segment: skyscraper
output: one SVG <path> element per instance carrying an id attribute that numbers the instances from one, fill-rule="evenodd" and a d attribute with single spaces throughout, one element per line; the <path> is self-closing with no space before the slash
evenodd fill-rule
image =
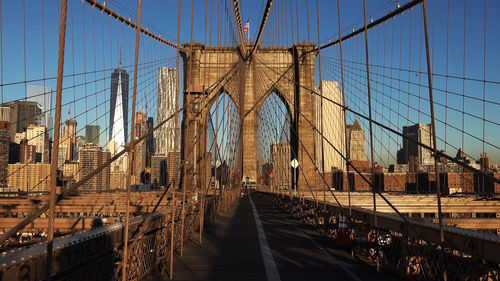
<path id="1" fill-rule="evenodd" d="M 318 167 L 321 171 L 324 162 L 324 167 L 325 171 L 330 171 L 332 166 L 345 171 L 345 162 L 340 154 L 334 149 L 336 149 L 345 156 L 345 126 L 343 112 L 343 108 L 339 105 L 343 105 L 342 92 L 339 90 L 337 81 L 321 81 L 320 85 L 323 97 L 316 95 L 315 98 L 316 126 L 319 131 L 323 130 L 321 134 L 317 132 L 317 158 Z M 322 158 L 324 155 L 324 161 Z"/>
<path id="2" fill-rule="evenodd" d="M 95 144 L 100 145 L 100 126 L 98 125 L 86 125 L 85 130 L 85 139 L 86 143 L 91 143 Z"/>
<path id="3" fill-rule="evenodd" d="M 4 106 L 0 106 L 0 121 L 5 121 L 10 123 L 11 121 L 11 108 L 9 107 Z"/>
<path id="4" fill-rule="evenodd" d="M 42 113 L 41 118 L 41 125 L 47 127 L 50 134 L 53 124 L 51 123 L 53 122 L 51 114 L 52 96 L 52 89 L 48 87 L 39 86 L 31 85 L 27 85 L 27 101 L 31 101 L 36 102 L 41 106 Z"/>
<path id="5" fill-rule="evenodd" d="M 8 164 L 8 175 L 7 179 L 8 185 L 16 188 L 22 191 L 28 191 L 32 192 L 39 191 L 48 191 L 49 184 L 50 178 L 50 164 L 28 164 L 16 163 L 14 164 Z"/>
<path id="6" fill-rule="evenodd" d="M 84 147 L 87 142 L 85 137 L 81 135 L 80 135 L 76 137 L 76 141 L 75 143 L 73 157 L 73 161 L 79 161 L 79 151 Z"/>
<path id="7" fill-rule="evenodd" d="M 151 158 L 154 153 L 155 153 L 154 140 L 153 134 L 151 134 L 146 137 L 146 161 L 145 163 L 146 167 L 151 167 Z M 146 124 L 146 132 L 152 130 L 154 126 L 154 122 L 153 117 L 148 117 Z"/>
<path id="8" fill-rule="evenodd" d="M 145 170 L 146 144 L 144 139 L 136 144 L 134 151 L 134 170 L 135 182 L 132 184 L 139 184 L 141 177 L 141 175 Z M 143 111 L 136 112 L 135 125 L 135 134 L 134 139 L 139 139 L 144 135 L 145 131 L 145 120 L 146 116 Z"/>
<path id="9" fill-rule="evenodd" d="M 176 74 L 175 68 L 161 67 L 158 71 L 158 79 L 157 122 L 161 122 L 170 116 L 175 113 L 176 107 L 175 101 L 176 89 Z M 169 152 L 175 151 L 179 151 L 178 147 L 174 149 L 175 125 L 175 120 L 172 118 L 156 130 L 154 135 L 156 140 L 156 146 L 155 153 L 157 154 L 168 155 Z M 180 136 L 178 133 L 178 140 Z"/>
<path id="10" fill-rule="evenodd" d="M 15 134 L 25 132 L 29 125 L 41 125 L 42 108 L 37 102 L 29 101 L 19 100 L 14 102 L 4 104 L 5 107 L 10 107 L 10 124 L 13 124 L 10 128 L 11 137 L 11 141 L 15 141 Z"/>
<path id="11" fill-rule="evenodd" d="M 63 126 L 62 135 L 61 141 L 59 147 L 65 147 L 66 149 L 65 159 L 69 161 L 71 161 L 75 158 L 76 148 L 76 133 L 77 121 L 74 119 L 69 119 L 65 121 L 65 125 Z M 62 157 L 58 154 L 58 158 Z M 59 150 L 59 153 L 61 153 L 61 150 Z"/>
<path id="12" fill-rule="evenodd" d="M 117 160 L 112 163 L 111 164 L 111 171 L 116 171 L 125 172 L 129 173 L 128 166 L 128 153 L 124 153 L 124 154 L 120 156 Z M 119 147 L 115 141 L 109 141 L 106 145 L 106 150 L 110 152 L 112 157 L 118 153 L 122 150 L 123 150 L 123 147 Z"/>
<path id="13" fill-rule="evenodd" d="M 36 162 L 40 162 L 48 164 L 49 162 L 49 152 L 48 148 L 49 142 L 48 138 L 47 129 L 45 126 L 41 126 L 29 125 L 26 132 L 26 136 L 29 145 L 32 145 L 36 147 L 36 152 L 37 156 L 35 158 Z"/>
<path id="14" fill-rule="evenodd" d="M 100 146 L 93 144 L 86 144 L 80 151 L 80 156 L 79 154 L 80 162 L 80 169 L 81 173 L 80 178 L 82 178 L 89 174 L 110 159 L 110 153 L 107 151 L 103 151 Z M 84 184 L 82 186 L 82 190 L 89 191 L 102 191 L 109 190 L 110 186 L 110 167 L 108 166 Z"/>
<path id="15" fill-rule="evenodd" d="M 172 184 L 174 184 L 174 179 L 177 187 L 179 185 L 181 177 L 181 154 L 179 151 L 175 152 L 174 151 L 170 151 L 167 157 L 168 180 L 167 185 Z"/>
<path id="16" fill-rule="evenodd" d="M 62 142 L 58 148 L 58 149 L 57 168 L 62 168 L 64 163 L 69 159 L 67 159 L 68 151 L 68 147 L 67 145 L 63 145 L 63 143 Z M 55 159 L 51 160 L 54 161 Z"/>
<path id="17" fill-rule="evenodd" d="M 118 147 L 123 147 L 127 141 L 128 125 L 128 103 L 129 77 L 128 72 L 120 67 L 115 69 L 111 76 L 111 92 L 110 115 L 110 122 L 109 129 L 110 127 L 109 140 L 116 142 Z"/>
<path id="18" fill-rule="evenodd" d="M 8 168 L 9 154 L 10 132 L 9 128 L 10 124 L 6 121 L 0 121 L 0 187 L 7 187 Z"/>
<path id="19" fill-rule="evenodd" d="M 352 125 L 347 125 L 346 129 L 347 133 L 347 140 L 349 144 L 349 150 L 350 160 L 355 161 L 367 161 L 366 150 L 365 131 L 361 127 L 357 119 L 356 118 Z"/>
<path id="20" fill-rule="evenodd" d="M 35 161 L 36 146 L 28 144 L 28 140 L 24 138 L 21 142 L 20 147 L 20 160 L 19 162 L 23 164 L 34 163 Z"/>
<path id="21" fill-rule="evenodd" d="M 167 172 L 167 165 L 168 157 L 163 155 L 153 155 L 151 158 L 151 182 L 157 184 L 161 186 L 167 186 L 168 177 Z"/>
<path id="22" fill-rule="evenodd" d="M 419 165 L 430 165 L 434 163 L 434 161 L 431 155 L 431 151 L 424 148 L 416 143 L 409 140 L 403 137 L 403 147 L 398 153 L 398 164 L 408 164 L 411 159 L 417 159 Z M 418 123 L 411 126 L 403 126 L 403 135 L 408 138 L 415 140 L 431 147 L 431 124 L 424 124 Z"/>

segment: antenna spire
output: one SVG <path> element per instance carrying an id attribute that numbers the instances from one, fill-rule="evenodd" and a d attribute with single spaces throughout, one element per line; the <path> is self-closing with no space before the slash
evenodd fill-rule
<path id="1" fill-rule="evenodd" d="M 119 64 L 119 68 L 121 68 L 122 62 L 122 43 L 120 43 L 120 51 Z"/>

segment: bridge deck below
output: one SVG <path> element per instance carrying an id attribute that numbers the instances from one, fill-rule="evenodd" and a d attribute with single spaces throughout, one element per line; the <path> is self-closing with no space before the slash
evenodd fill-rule
<path id="1" fill-rule="evenodd" d="M 199 243 L 199 236 L 195 234 L 185 246 L 183 257 L 175 256 L 173 280 L 297 280 L 398 280 L 394 276 L 378 273 L 374 268 L 358 260 L 345 251 L 337 249 L 333 240 L 316 236 L 314 230 L 308 229 L 298 222 L 292 220 L 284 213 L 257 195 L 252 195 L 236 202 L 228 210 L 217 218 L 215 223 L 205 230 L 202 244 Z M 162 280 L 157 274 L 151 273 L 146 280 Z M 267 241 L 263 243 L 263 235 Z"/>

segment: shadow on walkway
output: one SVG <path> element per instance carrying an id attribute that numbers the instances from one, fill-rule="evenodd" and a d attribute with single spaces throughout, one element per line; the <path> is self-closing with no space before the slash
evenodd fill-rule
<path id="1" fill-rule="evenodd" d="M 216 280 L 220 281 L 229 280 L 267 280 L 257 229 L 250 200 L 248 196 L 236 201 L 227 210 L 219 215 L 214 223 L 207 227 L 203 235 L 203 244 L 199 243 L 199 233 L 195 233 L 184 246 L 184 254 L 181 258 L 177 253 L 174 257 L 173 280 Z M 393 276 L 377 273 L 374 268 L 352 257 L 345 251 L 336 248 L 333 240 L 315 235 L 314 231 L 291 219 L 284 213 L 256 194 L 251 196 L 259 216 L 281 280 L 285 281 L 294 280 L 398 280 Z M 162 280 L 157 274 L 153 273 L 144 280 Z"/>

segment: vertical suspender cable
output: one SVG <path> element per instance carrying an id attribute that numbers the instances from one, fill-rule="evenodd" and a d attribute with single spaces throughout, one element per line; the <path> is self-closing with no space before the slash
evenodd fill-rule
<path id="1" fill-rule="evenodd" d="M 391 31 L 391 53 L 390 66 L 391 64 L 390 71 L 390 77 L 393 77 L 394 61 L 394 32 L 395 20 L 396 19 L 392 18 Z M 390 87 L 389 97 L 390 95 L 389 104 L 389 109 L 392 109 L 393 91 L 393 87 Z M 392 124 L 392 117 L 391 119 L 392 114 L 393 113 L 389 112 L 389 124 Z M 398 146 L 396 141 L 395 147 L 396 145 L 396 150 Z M 408 177 L 408 173 L 404 176 Z M 389 147 L 389 152 L 390 150 L 390 145 Z"/>
<path id="2" fill-rule="evenodd" d="M 205 0 L 205 29 L 204 40 L 204 44 L 206 47 L 207 39 L 207 18 L 208 14 L 207 16 L 208 10 L 208 0 Z"/>
<path id="3" fill-rule="evenodd" d="M 486 105 L 486 55 L 486 51 L 487 21 L 487 0 L 484 0 L 484 30 L 483 41 L 484 39 L 483 46 L 483 106 L 482 135 L 482 152 L 485 153 L 485 135 Z M 482 188 L 484 192 L 484 177 L 482 177 Z M 484 172 L 488 172 L 489 171 L 489 167 L 485 167 L 486 168 L 482 171 Z M 488 163 L 484 163 L 485 165 Z"/>
<path id="4" fill-rule="evenodd" d="M 431 117 L 431 128 L 432 144 L 434 161 L 436 182 L 437 197 L 438 209 L 438 216 L 440 232 L 440 237 L 441 243 L 444 243 L 444 236 L 442 215 L 441 200 L 441 190 L 439 173 L 438 164 L 438 160 L 436 139 L 435 122 L 434 106 L 433 95 L 432 72 L 430 61 L 430 54 L 428 32 L 427 14 L 426 5 L 426 0 L 423 0 L 422 5 L 423 14 L 424 20 L 425 42 L 426 53 L 427 61 L 428 78 L 429 102 Z"/>
<path id="5" fill-rule="evenodd" d="M 185 163 L 183 163 L 184 167 L 184 182 L 183 187 L 182 204 L 182 208 L 181 215 L 182 213 L 181 224 L 181 236 L 180 255 L 182 258 L 183 254 L 184 234 L 185 212 L 186 190 L 187 184 L 186 171 L 186 167 Z M 191 19 L 191 31 L 190 42 L 193 43 L 193 35 L 194 13 L 194 0 L 192 0 Z M 189 66 L 188 64 L 189 69 L 188 73 L 189 77 L 189 82 L 192 86 L 193 81 L 191 73 L 191 68 L 192 62 L 189 62 Z M 194 148 L 196 151 L 196 135 L 197 133 L 195 129 L 195 131 Z M 183 161 L 187 161 L 187 158 L 185 154 Z M 191 51 L 191 56 L 192 58 L 193 54 Z M 194 160 L 193 165 L 196 165 Z M 195 123 L 198 121 L 194 121 Z M 193 175 L 194 177 L 194 172 Z"/>
<path id="6" fill-rule="evenodd" d="M 485 131 L 486 109 L 486 49 L 487 27 L 487 0 L 484 0 L 484 19 L 483 52 L 483 114 L 482 119 L 483 117 L 482 124 L 482 152 L 485 153 Z M 483 175 L 481 178 L 481 191 L 484 193 L 485 178 Z M 484 164 L 483 172 L 489 172 L 489 168 L 486 162 L 482 163 Z"/>
<path id="7" fill-rule="evenodd" d="M 74 22 L 73 5 L 73 1 L 70 1 L 70 13 L 71 19 L 70 23 L 71 29 L 71 46 L 72 68 L 72 75 L 73 85 L 76 85 L 75 69 L 74 50 Z M 73 87 L 73 113 L 76 117 L 76 86 Z M 73 159 L 72 156 L 74 147 L 68 148 L 68 152 L 71 158 L 69 159 Z M 69 132 L 66 132 L 66 137 L 73 139 L 73 136 L 69 135 Z M 69 105 L 69 107 L 68 112 L 70 112 L 71 110 L 71 105 Z M 71 115 L 68 113 L 68 120 L 69 119 Z M 63 126 L 63 136 L 64 134 L 65 126 L 64 128 Z"/>
<path id="8" fill-rule="evenodd" d="M 347 128 L 346 112 L 345 93 L 344 73 L 343 64 L 343 54 L 341 25 L 340 12 L 340 0 L 337 0 L 338 21 L 339 39 L 340 62 L 341 70 L 342 95 L 342 102 L 344 106 L 343 115 L 344 127 Z M 347 130 L 344 129 L 345 138 L 344 136 L 345 149 L 347 158 L 346 168 L 348 196 L 349 213 L 349 217 L 353 216 L 352 215 L 351 196 L 350 189 L 349 168 L 350 162 L 350 156 L 349 149 L 350 142 L 346 141 L 349 139 L 347 135 Z"/>
<path id="9" fill-rule="evenodd" d="M 203 227 L 204 216 L 205 192 L 205 188 L 202 184 L 200 187 L 200 219 L 199 236 L 200 244 L 202 243 Z M 206 48 L 207 42 L 207 32 L 208 22 L 207 24 L 208 18 L 208 0 L 206 0 L 205 3 L 205 39 L 204 44 Z M 203 121 L 204 119 L 204 114 L 202 114 L 201 120 Z M 203 99 L 203 109 L 205 103 L 205 99 Z M 205 161 L 201 166 L 205 168 Z M 201 158 L 201 159 L 205 159 L 205 155 L 204 154 Z M 204 130 L 204 123 L 203 123 L 202 130 Z M 205 174 L 205 173 L 201 174 L 204 178 Z M 198 136 L 197 139 L 200 139 L 201 136 Z M 203 183 L 203 179 L 201 182 Z M 206 72 L 205 75 L 207 74 Z M 206 75 L 205 78 L 206 80 Z M 201 175 L 200 178 L 201 180 Z"/>
<path id="10" fill-rule="evenodd" d="M 370 83 L 369 60 L 368 37 L 367 21 L 366 8 L 366 0 L 363 0 L 364 18 L 364 24 L 365 46 L 366 73 L 367 83 L 368 98 L 369 114 L 369 120 L 370 142 L 370 149 L 371 165 L 372 183 L 373 205 L 374 224 L 375 230 L 375 243 L 377 243 L 378 235 L 377 228 L 378 224 L 377 219 L 376 202 L 375 187 L 374 183 L 375 179 L 374 168 L 375 160 L 374 162 L 373 139 L 372 109 L 371 102 L 371 90 Z M 379 270 L 379 262 L 377 258 L 377 270 Z"/>
<path id="11" fill-rule="evenodd" d="M 448 126 L 447 122 L 448 118 L 448 84 L 449 62 L 449 39 L 450 17 L 450 0 L 448 0 L 447 9 L 447 25 L 446 46 L 446 63 L 445 84 L 445 94 L 444 123 L 444 150 L 446 153 L 447 147 L 447 130 Z"/>
<path id="12" fill-rule="evenodd" d="M 53 152 L 52 159 L 58 159 L 59 136 L 61 115 L 62 90 L 63 84 L 64 53 L 65 47 L 66 24 L 67 4 L 67 0 L 61 0 L 61 7 L 60 26 L 59 35 L 58 62 L 57 76 L 56 97 L 54 132 Z M 47 254 L 45 279 L 50 281 L 52 268 L 54 225 L 55 208 L 56 198 L 57 170 L 57 161 L 52 161 L 50 168 L 50 187 L 48 220 L 47 241 Z"/>
<path id="13" fill-rule="evenodd" d="M 179 48 L 180 44 L 180 33 L 181 11 L 181 0 L 178 0 L 178 10 L 177 33 L 177 47 L 176 56 L 176 79 L 175 104 L 175 108 L 176 108 L 174 120 L 175 120 L 174 128 L 174 162 L 177 166 L 177 152 L 178 130 L 178 111 L 179 81 L 179 58 L 180 52 Z M 175 222 L 175 189 L 177 182 L 177 171 L 175 171 L 172 187 L 172 198 L 171 229 L 171 236 L 170 240 L 171 244 L 170 253 L 170 279 L 174 278 L 173 277 L 173 257 Z"/>
<path id="14" fill-rule="evenodd" d="M 307 30 L 308 38 L 308 42 L 310 42 L 310 33 L 309 18 L 309 0 L 306 0 L 306 5 L 307 21 Z"/>
<path id="15" fill-rule="evenodd" d="M 98 125 L 99 118 L 98 115 L 98 108 L 99 108 L 97 100 L 97 63 L 95 47 L 95 12 L 94 14 L 92 10 L 92 43 L 94 47 L 93 50 L 94 56 L 93 54 L 94 60 L 94 84 L 95 104 L 96 104 L 95 111 L 96 125 Z M 100 131 L 99 134 L 101 133 Z"/>
<path id="16" fill-rule="evenodd" d="M 85 102 L 85 115 L 86 123 L 84 124 L 89 124 L 88 119 L 88 109 L 87 90 L 87 80 L 86 61 L 86 45 L 85 26 L 85 16 L 83 2 L 82 3 L 82 15 L 83 41 L 83 55 L 84 75 L 84 82 Z M 76 110 L 75 112 L 75 119 L 76 117 Z"/>
<path id="17" fill-rule="evenodd" d="M 414 158 L 410 158 L 409 149 L 406 149 L 406 161 L 409 165 L 408 164 L 408 168 L 411 172 L 415 174 L 415 178 L 417 194 L 419 191 L 419 184 L 418 169 L 419 163 L 414 160 Z M 407 107 L 406 126 L 410 127 L 410 79 L 411 71 L 408 71 L 407 92 L 407 103 L 406 105 Z M 408 64 L 408 69 L 411 70 L 411 66 L 412 34 L 412 9 L 410 9 L 409 24 L 409 41 Z M 408 139 L 404 139 L 407 148 L 410 144 Z M 413 171 L 410 167 L 414 167 Z M 430 185 L 428 190 L 430 193 Z"/>
<path id="18" fill-rule="evenodd" d="M 288 22 L 287 5 L 287 1 L 285 0 L 283 0 L 284 4 L 284 8 L 283 12 L 285 16 L 285 29 L 286 41 L 286 45 L 287 47 L 289 43 L 288 38 Z"/>
<path id="19" fill-rule="evenodd" d="M 130 215 L 129 211 L 130 205 L 130 190 L 133 179 L 135 184 L 135 175 L 133 175 L 134 169 L 133 170 L 134 162 L 134 151 L 135 147 L 130 147 L 129 158 L 129 172 L 127 176 L 128 180 L 127 184 L 126 205 L 126 219 L 125 223 L 124 244 L 123 258 L 122 277 L 122 281 L 127 280 L 127 270 L 128 248 L 129 222 Z M 132 146 L 135 141 L 135 113 L 136 107 L 137 85 L 138 68 L 139 46 L 140 34 L 141 8 L 142 0 L 138 0 L 138 5 L 136 33 L 135 52 L 134 73 L 133 92 L 132 103 L 132 112 L 130 140 L 129 145 Z"/>
<path id="20" fill-rule="evenodd" d="M 322 49 L 318 48 L 318 58 L 319 69 L 318 73 L 319 77 L 320 105 L 320 121 L 321 119 L 320 129 L 322 136 L 324 132 L 324 128 L 323 103 L 323 86 L 322 79 L 321 56 L 321 50 Z M 323 173 L 323 179 L 325 174 L 324 144 L 324 140 L 325 139 L 321 138 L 321 168 L 320 173 Z M 316 0 L 317 12 L 317 44 L 319 48 L 320 45 L 320 31 L 319 8 L 319 0 Z M 325 186 L 323 189 L 323 200 L 325 210 L 326 208 L 326 189 L 329 185 L 325 182 Z"/>
<path id="21" fill-rule="evenodd" d="M 2 18 L 2 0 L 0 0 L 0 76 L 0 82 L 3 86 L 3 27 L 2 23 L 3 19 Z M 3 105 L 4 101 L 4 88 L 2 85 L 1 90 L 1 102 Z M 43 0 L 42 2 L 42 16 L 43 14 Z M 44 70 L 45 68 L 45 59 L 44 61 Z M 43 42 L 43 47 L 44 45 L 44 40 Z M 42 18 L 43 20 L 43 15 Z"/>
<path id="22" fill-rule="evenodd" d="M 281 21 L 281 34 L 282 40 L 281 45 L 284 45 L 285 43 L 285 39 L 284 35 L 285 35 L 284 27 L 284 23 L 283 8 L 283 1 L 285 0 L 281 0 L 280 3 L 281 9 L 280 7 L 281 17 L 280 15 Z"/>
<path id="23" fill-rule="evenodd" d="M 190 42 L 193 43 L 193 31 L 194 15 L 194 0 L 192 0 L 191 18 L 191 28 L 190 33 L 191 35 Z"/>
<path id="24" fill-rule="evenodd" d="M 49 100 L 52 95 L 52 91 L 48 92 L 49 93 L 45 92 L 46 90 L 46 82 L 45 55 L 45 39 L 44 10 L 44 0 L 42 0 L 41 3 L 42 26 L 42 63 L 43 79 L 44 105 L 45 103 L 45 95 L 49 95 Z M 46 124 L 44 125 L 48 128 L 50 128 L 50 120 L 46 119 L 45 120 Z M 0 33 L 2 32 L 1 29 L 1 0 L 0 1 Z M 51 104 L 49 108 L 44 110 L 49 110 L 49 115 L 51 110 L 52 104 Z M 3 86 L 2 88 L 2 105 L 3 103 Z M 2 76 L 3 74 L 3 66 L 2 68 Z M 47 112 L 43 113 L 47 115 Z M 2 83 L 3 85 L 3 80 Z"/>
<path id="25" fill-rule="evenodd" d="M 300 43 L 299 28 L 299 16 L 298 1 L 300 0 L 296 0 L 296 19 L 297 35 L 297 43 Z"/>
<path id="26" fill-rule="evenodd" d="M 210 28 L 209 43 L 210 48 L 212 45 L 212 33 L 213 17 L 213 0 L 211 0 L 210 18 Z"/>
<path id="27" fill-rule="evenodd" d="M 24 88 L 25 100 L 27 100 L 27 65 L 26 46 L 26 17 L 25 0 L 23 0 L 22 4 L 23 8 L 23 44 L 24 64 Z M 25 114 L 23 117 L 24 120 L 28 121 L 26 116 L 27 112 L 25 110 Z"/>
<path id="28" fill-rule="evenodd" d="M 464 3 L 464 17 L 463 38 L 463 67 L 462 88 L 462 128 L 461 126 L 462 140 L 461 147 L 464 154 L 465 154 L 465 134 L 464 136 L 465 128 L 465 84 L 466 78 L 465 80 L 466 74 L 466 33 L 467 5 L 467 0 L 465 0 Z"/>
<path id="29" fill-rule="evenodd" d="M 291 31 L 291 42 L 293 45 L 294 41 L 294 33 L 293 16 L 293 0 L 290 0 L 290 15 Z"/>
<path id="30" fill-rule="evenodd" d="M 222 25 L 221 8 L 221 4 L 218 0 L 217 19 L 218 17 L 217 36 L 217 46 L 221 46 L 221 32 L 220 28 Z M 215 145 L 216 147 L 214 160 L 217 161 L 217 142 L 218 130 L 217 126 L 218 122 L 218 113 L 220 100 L 220 96 L 221 95 L 217 94 L 216 115 L 216 124 L 214 133 L 215 137 Z M 219 61 L 219 52 L 217 52 L 216 57 L 217 73 L 217 77 L 219 77 L 219 72 L 220 68 Z M 217 196 L 217 191 L 215 188 L 214 193 L 215 202 L 214 206 L 217 206 L 218 199 Z M 214 172 L 214 179 L 216 182 L 217 178 L 217 169 L 215 169 Z M 216 213 L 214 211 L 213 215 L 214 215 L 213 219 L 215 219 L 215 217 Z"/>
<path id="31" fill-rule="evenodd" d="M 351 192 L 351 186 L 349 173 L 350 159 L 350 142 L 351 140 L 350 135 L 348 138 L 347 130 L 346 103 L 345 94 L 346 92 L 345 87 L 344 74 L 343 57 L 342 34 L 340 12 L 340 0 L 337 0 L 338 23 L 339 37 L 339 46 L 340 58 L 341 72 L 342 94 L 343 111 L 344 133 L 344 141 L 346 157 L 346 177 L 348 196 L 349 220 L 349 225 L 352 229 L 353 224 L 352 215 Z M 351 255 L 354 255 L 354 247 L 353 243 L 350 243 L 351 247 Z M 341 180 L 342 184 L 344 184 L 343 179 Z M 349 132 L 351 133 L 351 129 Z"/>

